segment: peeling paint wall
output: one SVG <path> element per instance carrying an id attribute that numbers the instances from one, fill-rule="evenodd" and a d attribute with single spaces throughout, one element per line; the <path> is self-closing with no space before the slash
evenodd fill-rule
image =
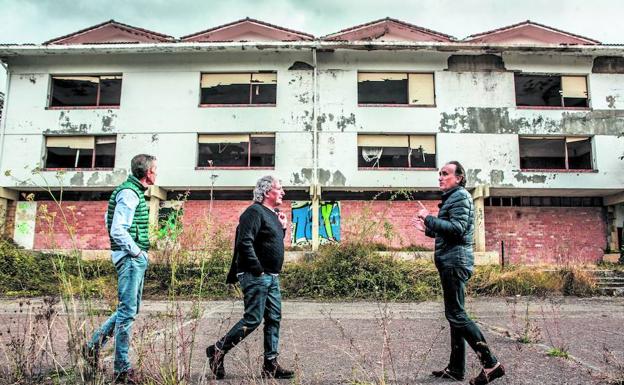
<path id="1" fill-rule="evenodd" d="M 274 54 L 268 53 L 220 53 L 189 55 L 144 55 L 139 58 L 125 55 L 84 57 L 79 59 L 66 57 L 28 58 L 12 59 L 12 70 L 17 73 L 11 81 L 11 100 L 0 181 L 1 186 L 14 186 L 27 179 L 34 179 L 29 171 L 40 165 L 45 152 L 44 135 L 86 135 L 117 134 L 115 170 L 111 172 L 67 172 L 63 180 L 67 187 L 75 188 L 113 186 L 126 177 L 130 159 L 138 152 L 152 153 L 160 160 L 158 182 L 163 187 L 205 187 L 214 182 L 216 186 L 247 187 L 260 176 L 271 172 L 286 181 L 303 167 L 312 168 L 312 70 L 287 70 L 296 61 L 311 62 L 311 53 Z M 197 133 L 251 133 L 256 132 L 276 133 L 276 170 L 219 170 L 213 171 L 197 170 Z M 199 107 L 200 72 L 235 72 L 260 70 L 278 71 L 277 107 Z M 65 73 L 123 73 L 121 104 L 118 109 L 47 109 L 50 75 Z M 53 172 L 44 172 L 50 184 L 57 185 Z M 11 170 L 12 177 L 3 176 L 5 170 Z M 32 180 L 39 185 L 44 182 Z"/>
<path id="2" fill-rule="evenodd" d="M 591 57 L 523 54 L 502 55 L 508 72 L 460 72 L 447 70 L 449 54 L 402 51 L 336 51 L 318 53 L 318 118 L 319 181 L 325 187 L 344 189 L 415 187 L 427 190 L 437 189 L 437 172 L 430 170 L 357 170 L 357 133 L 436 134 L 437 166 L 454 158 L 466 164 L 470 184 L 488 183 L 499 188 L 563 189 L 576 188 L 621 189 L 624 182 L 622 163 L 618 158 L 624 151 L 624 139 L 616 136 L 624 130 L 624 74 L 593 74 Z M 14 58 L 10 63 L 15 74 L 12 80 L 0 185 L 13 186 L 19 182 L 2 174 L 7 168 L 20 180 L 31 177 L 29 169 L 37 165 L 44 152 L 43 134 L 117 134 L 116 170 L 112 172 L 70 172 L 64 177 L 71 188 L 111 187 L 124 178 L 130 158 L 137 152 L 151 152 L 160 159 L 158 184 L 167 188 L 247 188 L 259 176 L 272 172 L 283 180 L 285 186 L 307 188 L 313 176 L 313 71 L 292 65 L 296 62 L 312 63 L 310 52 L 267 52 L 231 52 L 172 55 L 165 54 L 68 57 Z M 196 170 L 198 133 L 276 132 L 276 170 Z M 519 165 L 518 135 L 594 135 L 594 172 L 549 173 L 521 172 Z M 258 70 L 277 71 L 277 107 L 198 107 L 200 72 L 237 72 Z M 434 72 L 436 107 L 357 106 L 357 71 Z M 72 110 L 46 110 L 50 73 L 124 73 L 120 109 Z M 517 109 L 515 105 L 514 76 L 512 71 L 587 75 L 591 109 L 586 110 Z"/>

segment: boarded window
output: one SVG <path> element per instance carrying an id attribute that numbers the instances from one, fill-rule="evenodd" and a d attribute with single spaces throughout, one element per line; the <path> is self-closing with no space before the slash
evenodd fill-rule
<path id="1" fill-rule="evenodd" d="M 433 74 L 409 74 L 408 81 L 409 79 L 409 104 L 415 105 L 434 106 L 434 93 Z"/>
<path id="2" fill-rule="evenodd" d="M 426 135 L 358 135 L 358 167 L 389 168 L 426 168 L 435 167 L 435 136 Z"/>
<path id="3" fill-rule="evenodd" d="M 198 136 L 198 167 L 274 167 L 275 161 L 275 134 L 223 134 L 205 135 L 203 134 Z"/>
<path id="4" fill-rule="evenodd" d="M 114 136 L 97 137 L 91 136 L 65 136 L 61 137 L 46 137 L 46 168 L 64 168 L 68 169 L 77 168 L 113 168 L 115 159 L 116 137 Z"/>
<path id="5" fill-rule="evenodd" d="M 580 76 L 538 75 L 526 74 L 515 74 L 515 82 L 516 106 L 541 106 L 564 107 L 588 107 L 588 98 L 586 76 Z"/>
<path id="6" fill-rule="evenodd" d="M 242 105 L 249 104 L 276 104 L 276 95 L 277 77 L 276 73 L 222 73 L 214 74 L 202 74 L 201 79 L 201 104 L 238 104 Z"/>
<path id="7" fill-rule="evenodd" d="M 432 106 L 435 104 L 434 99 L 434 91 L 433 74 L 401 73 L 358 73 L 358 104 L 382 104 L 415 105 Z"/>
<path id="8" fill-rule="evenodd" d="M 73 107 L 119 106 L 120 102 L 122 75 L 107 75 L 105 76 L 52 76 L 50 107 L 62 107 L 66 106 Z"/>
<path id="9" fill-rule="evenodd" d="M 591 138 L 587 137 L 519 137 L 520 163 L 522 169 L 592 169 L 591 142 Z"/>

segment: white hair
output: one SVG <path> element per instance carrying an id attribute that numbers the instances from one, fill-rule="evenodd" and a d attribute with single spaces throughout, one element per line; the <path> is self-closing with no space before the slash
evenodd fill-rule
<path id="1" fill-rule="evenodd" d="M 262 203 L 265 198 L 265 194 L 271 191 L 273 187 L 273 185 L 278 179 L 270 175 L 267 175 L 260 178 L 257 182 L 255 187 L 253 191 L 253 199 L 255 202 Z"/>

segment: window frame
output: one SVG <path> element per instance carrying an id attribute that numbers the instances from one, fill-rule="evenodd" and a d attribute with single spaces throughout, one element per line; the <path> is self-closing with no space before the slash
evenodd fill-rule
<path id="1" fill-rule="evenodd" d="M 433 108 L 437 107 L 436 100 L 437 100 L 436 89 L 436 78 L 434 70 L 430 72 L 422 71 L 379 71 L 381 70 L 366 71 L 358 70 L 356 76 L 356 95 L 358 107 L 378 107 L 421 108 Z M 407 93 L 406 97 L 407 103 L 399 103 L 395 104 L 387 103 L 361 103 L 359 100 L 357 87 L 359 86 L 359 74 L 384 74 L 407 75 Z M 410 75 L 431 75 L 432 83 L 432 88 L 433 104 L 411 104 L 409 101 Z"/>
<path id="2" fill-rule="evenodd" d="M 203 108 L 226 107 L 277 107 L 277 96 L 278 74 L 278 70 L 260 70 L 258 71 L 252 71 L 230 72 L 225 71 L 209 72 L 200 72 L 199 81 L 200 85 L 199 92 L 199 96 L 198 107 Z M 249 74 L 249 103 L 244 104 L 230 103 L 202 103 L 202 88 L 201 86 L 203 75 L 244 75 Z M 252 78 L 254 74 L 258 75 L 267 74 L 275 74 L 275 84 L 276 94 L 274 103 L 251 103 L 253 98 L 253 85 Z"/>
<path id="3" fill-rule="evenodd" d="M 44 149 L 43 164 L 46 166 L 41 169 L 44 171 L 109 171 L 114 170 L 114 167 L 95 167 L 95 161 L 97 154 L 96 147 L 97 149 L 97 138 L 115 138 L 115 152 L 113 165 L 117 159 L 116 155 L 117 149 L 117 134 L 114 135 L 44 135 Z M 48 138 L 77 138 L 75 137 L 88 138 L 93 138 L 94 144 L 91 157 L 91 167 L 47 167 L 48 157 L 48 148 L 50 148 L 47 144 Z M 77 149 L 75 163 L 77 165 L 80 154 L 80 149 Z M 51 147 L 55 149 L 59 147 Z"/>
<path id="4" fill-rule="evenodd" d="M 516 109 L 539 110 L 591 110 L 591 103 L 589 78 L 589 74 L 551 73 L 540 73 L 516 71 L 514 73 L 513 85 L 514 95 L 514 101 Z M 518 95 L 516 87 L 516 76 L 519 75 L 538 76 L 551 77 L 555 76 L 560 78 L 560 84 L 563 84 L 563 77 L 583 77 L 585 80 L 585 84 L 587 95 L 587 107 L 571 106 L 565 106 L 563 92 L 563 85 L 559 91 L 561 98 L 561 106 L 522 106 L 518 105 Z"/>
<path id="5" fill-rule="evenodd" d="M 543 135 L 518 135 L 518 163 L 520 167 L 519 170 L 525 172 L 550 172 L 573 173 L 594 173 L 598 172 L 595 163 L 595 158 L 594 135 L 553 135 L 551 138 Z M 541 138 L 545 140 L 553 140 L 563 138 L 565 144 L 564 147 L 564 156 L 565 168 L 561 169 L 557 168 L 522 168 L 522 155 L 520 149 L 520 138 Z M 586 138 L 590 140 L 590 156 L 591 168 L 585 169 L 573 169 L 569 168 L 568 138 Z"/>
<path id="6" fill-rule="evenodd" d="M 217 169 L 230 170 L 275 170 L 277 148 L 276 143 L 276 133 L 274 132 L 237 133 L 228 132 L 230 133 L 198 133 L 196 140 L 197 145 L 196 150 L 195 170 L 213 170 Z M 248 139 L 247 144 L 247 166 L 225 166 L 221 165 L 217 166 L 199 166 L 200 147 L 200 136 L 226 136 L 228 135 L 246 135 Z M 254 136 L 266 137 L 269 136 L 273 137 L 274 141 L 274 162 L 273 166 L 251 166 L 251 143 Z"/>
<path id="7" fill-rule="evenodd" d="M 365 146 L 360 146 L 356 142 L 356 147 L 358 170 L 365 171 L 377 171 L 375 170 L 384 171 L 400 170 L 421 171 L 437 171 L 438 155 L 437 147 L 438 149 L 437 135 L 430 133 L 414 133 L 404 134 L 400 133 L 392 134 L 384 133 L 380 134 L 368 133 L 357 133 L 356 141 L 361 136 L 377 136 L 382 135 L 384 136 L 407 137 L 407 147 L 404 148 L 407 150 L 407 167 L 365 167 L 359 166 L 360 158 L 361 155 L 359 149 L 361 147 L 367 147 Z M 432 137 L 434 141 L 435 153 L 435 163 L 434 167 L 411 167 L 411 150 L 413 150 L 411 146 L 411 139 L 416 136 Z"/>
<path id="8" fill-rule="evenodd" d="M 96 73 L 98 74 L 84 73 L 76 74 L 75 72 L 70 74 L 50 74 L 49 79 L 47 104 L 46 109 L 51 110 L 57 110 L 74 109 L 78 110 L 83 109 L 119 109 L 121 106 L 121 99 L 123 84 L 123 73 Z M 54 87 L 53 86 L 53 79 L 56 77 L 99 77 L 98 87 L 95 105 L 81 106 L 76 105 L 74 106 L 53 106 L 52 104 Z M 119 96 L 119 105 L 100 105 L 101 87 L 101 77 L 119 76 L 121 81 Z"/>

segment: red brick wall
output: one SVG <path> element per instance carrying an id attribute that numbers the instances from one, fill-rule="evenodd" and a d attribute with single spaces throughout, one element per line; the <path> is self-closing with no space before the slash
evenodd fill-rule
<path id="1" fill-rule="evenodd" d="M 206 245 L 212 240 L 209 238 L 217 234 L 226 238 L 233 242 L 235 230 L 240 216 L 247 207 L 253 203 L 251 201 L 217 200 L 211 202 L 207 200 L 189 200 L 184 203 L 183 225 L 184 231 L 181 239 L 182 247 L 194 249 L 200 249 Z M 290 224 L 291 218 L 290 201 L 284 201 L 280 207 L 282 211 L 286 214 Z M 286 246 L 290 245 L 291 232 L 289 228 L 286 234 Z"/>
<path id="2" fill-rule="evenodd" d="M 341 240 L 361 239 L 386 244 L 392 247 L 398 248 L 416 245 L 433 248 L 433 240 L 425 236 L 414 228 L 411 221 L 418 209 L 416 202 L 404 201 L 340 201 L 341 217 Z M 252 202 L 248 201 L 237 201 L 227 200 L 210 202 L 206 200 L 188 200 L 184 204 L 182 248 L 201 249 L 207 245 L 216 233 L 231 241 L 240 215 Z M 108 234 L 102 222 L 107 205 L 107 201 L 73 201 L 63 203 L 63 208 L 70 227 L 75 231 L 78 249 L 99 250 L 109 248 Z M 54 248 L 69 249 L 73 247 L 70 235 L 63 221 L 60 208 L 52 201 L 39 201 L 34 245 L 35 249 L 45 249 Z M 423 201 L 424 205 L 434 214 L 438 212 L 437 201 Z M 291 222 L 291 201 L 284 201 L 282 208 Z M 291 231 L 289 227 L 286 236 L 286 245 L 291 246 Z M 13 214 L 9 214 L 9 218 L 14 219 L 14 206 Z"/>
<path id="3" fill-rule="evenodd" d="M 486 241 L 487 250 L 500 251 L 500 240 L 505 241 L 506 262 L 533 264 L 538 263 L 594 262 L 601 259 L 606 243 L 606 225 L 603 208 L 503 207 L 485 207 Z M 412 201 L 350 201 L 344 200 L 340 202 L 341 218 L 341 239 L 345 241 L 360 239 L 381 243 L 397 248 L 415 245 L 433 248 L 433 240 L 416 230 L 410 222 L 418 210 L 417 203 Z M 210 201 L 192 201 L 185 201 L 183 222 L 185 231 L 182 237 L 182 244 L 184 248 L 202 249 L 216 232 L 231 241 L 240 215 L 251 202 L 247 201 L 212 201 L 212 210 Z M 88 250 L 109 249 L 108 237 L 103 221 L 107 201 L 74 201 L 64 203 L 63 207 L 70 226 L 74 229 L 78 248 Z M 73 246 L 59 209 L 53 201 L 39 201 L 34 245 L 35 249 L 62 248 L 69 249 Z M 7 218 L 7 231 L 12 235 L 15 215 L 15 204 L 11 203 Z M 438 214 L 437 201 L 421 201 L 434 214 Z M 282 208 L 291 221 L 290 201 L 285 201 Z M 289 229 L 286 235 L 286 245 L 290 245 L 291 233 Z"/>
<path id="4" fill-rule="evenodd" d="M 411 222 L 411 218 L 415 216 L 417 209 L 417 203 L 405 201 L 345 201 L 340 201 L 341 219 L 341 240 L 363 239 L 369 241 L 383 243 L 396 248 L 417 245 L 433 249 L 433 240 L 415 229 Z M 185 233 L 183 237 L 182 247 L 199 248 L 206 243 L 206 234 L 213 234 L 218 232 L 233 241 L 234 233 L 240 215 L 250 203 L 249 201 L 213 201 L 211 210 L 209 201 L 198 201 L 185 201 L 183 222 Z M 291 201 L 283 201 L 282 209 L 287 215 L 290 223 L 292 218 Z M 424 205 L 434 214 L 438 212 L 437 201 L 423 201 Z M 291 231 L 289 227 L 286 236 L 286 245 L 291 246 Z M 391 230 L 387 231 L 388 226 L 383 226 L 387 221 L 391 226 Z M 207 228 L 212 228 L 211 232 L 205 233 Z M 364 227 L 368 231 L 358 231 Z"/>
<path id="5" fill-rule="evenodd" d="M 426 236 L 412 225 L 411 220 L 415 217 L 419 207 L 416 201 L 349 201 L 345 200 L 340 202 L 341 220 L 341 240 L 347 241 L 355 239 L 362 239 L 385 244 L 391 247 L 400 248 L 416 245 L 434 249 L 434 240 Z M 437 215 L 439 201 L 422 201 L 423 205 L 433 214 Z M 367 231 L 361 231 L 363 227 Z"/>
<path id="6" fill-rule="evenodd" d="M 4 236 L 8 238 L 13 238 L 15 222 L 15 215 L 16 211 L 17 203 L 16 201 L 9 200 L 7 206 L 5 227 L 4 230 Z"/>
<path id="7" fill-rule="evenodd" d="M 486 249 L 490 251 L 500 251 L 500 242 L 504 241 L 506 262 L 524 264 L 596 262 L 600 260 L 606 247 L 606 221 L 604 215 L 603 208 L 597 207 L 485 207 Z"/>
<path id="8" fill-rule="evenodd" d="M 110 245 L 107 230 L 104 224 L 104 214 L 107 208 L 108 201 L 65 201 L 60 207 L 53 201 L 37 201 L 37 217 L 35 229 L 34 249 L 49 249 L 53 248 L 70 249 L 74 248 L 70 231 L 75 233 L 76 248 L 87 250 L 95 250 L 108 249 Z M 63 219 L 63 212 L 66 219 Z"/>

